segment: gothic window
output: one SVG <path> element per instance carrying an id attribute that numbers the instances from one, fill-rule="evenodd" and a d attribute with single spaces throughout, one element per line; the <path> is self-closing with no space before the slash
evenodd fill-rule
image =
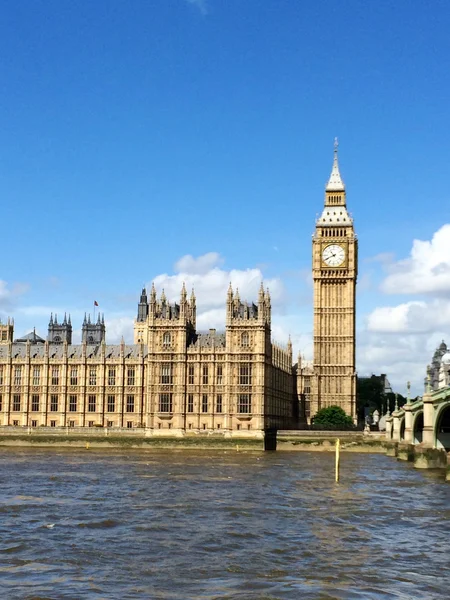
<path id="1" fill-rule="evenodd" d="M 53 412 L 57 412 L 58 410 L 58 395 L 51 395 L 50 402 L 50 411 Z"/>
<path id="2" fill-rule="evenodd" d="M 223 367 L 222 365 L 218 365 L 217 368 L 217 383 L 218 385 L 222 385 L 223 383 Z"/>
<path id="3" fill-rule="evenodd" d="M 241 346 L 244 347 L 248 347 L 249 345 L 249 335 L 247 332 L 243 332 L 241 336 Z"/>
<path id="4" fill-rule="evenodd" d="M 19 385 L 21 384 L 22 370 L 21 366 L 15 366 L 14 373 L 14 385 Z"/>
<path id="5" fill-rule="evenodd" d="M 170 393 L 162 393 L 159 397 L 159 412 L 164 413 L 171 413 L 172 411 L 172 394 Z"/>
<path id="6" fill-rule="evenodd" d="M 132 386 L 136 385 L 135 384 L 135 368 L 133 367 L 127 369 L 127 385 Z"/>
<path id="7" fill-rule="evenodd" d="M 51 383 L 53 385 L 59 385 L 59 367 L 55 366 L 53 368 L 52 366 Z"/>
<path id="8" fill-rule="evenodd" d="M 116 373 L 116 369 L 113 367 L 108 369 L 108 384 L 109 386 L 113 386 L 115 385 Z"/>
<path id="9" fill-rule="evenodd" d="M 89 337 L 88 335 L 88 344 L 94 344 L 94 338 L 91 334 Z"/>
<path id="10" fill-rule="evenodd" d="M 3 409 L 3 398 L 1 394 L 0 396 L 0 411 L 4 410 Z"/>
<path id="11" fill-rule="evenodd" d="M 7 333 L 8 332 L 4 331 L 2 333 L 2 339 L 3 341 L 7 340 Z"/>
<path id="12" fill-rule="evenodd" d="M 78 372 L 77 367 L 71 367 L 70 376 L 70 385 L 74 385 L 74 386 L 78 384 Z"/>
<path id="13" fill-rule="evenodd" d="M 208 396 L 204 394 L 202 397 L 202 412 L 204 413 L 208 412 Z"/>
<path id="14" fill-rule="evenodd" d="M 111 413 L 111 412 L 115 412 L 115 396 L 113 395 L 108 395 L 107 402 L 107 411 Z"/>
<path id="15" fill-rule="evenodd" d="M 207 385 L 208 383 L 208 367 L 207 365 L 203 365 L 203 367 L 202 374 L 203 372 L 202 381 L 203 385 Z"/>
<path id="16" fill-rule="evenodd" d="M 40 406 L 39 395 L 32 394 L 31 409 L 31 411 L 34 412 L 38 412 L 40 408 Z"/>
<path id="17" fill-rule="evenodd" d="M 239 366 L 239 384 L 242 385 L 251 385 L 251 365 L 249 364 L 243 364 Z"/>
<path id="18" fill-rule="evenodd" d="M 3 383 L 3 366 L 0 366 L 0 385 L 4 384 Z"/>
<path id="19" fill-rule="evenodd" d="M 188 397 L 187 413 L 193 413 L 194 411 L 194 401 L 193 394 L 189 394 Z"/>
<path id="20" fill-rule="evenodd" d="M 163 346 L 165 347 L 169 347 L 171 344 L 171 335 L 169 332 L 165 332 L 163 336 Z"/>
<path id="21" fill-rule="evenodd" d="M 222 413 L 222 394 L 218 394 L 220 395 L 217 395 L 216 404 L 216 412 L 218 413 Z"/>
<path id="22" fill-rule="evenodd" d="M 34 386 L 38 386 L 40 383 L 40 367 L 38 366 L 34 366 L 33 369 L 33 380 L 32 378 L 33 384 Z"/>
<path id="23" fill-rule="evenodd" d="M 311 378 L 309 377 L 305 377 L 304 382 L 304 394 L 309 396 L 309 395 L 311 392 Z"/>
<path id="24" fill-rule="evenodd" d="M 238 399 L 238 403 L 237 412 L 243 414 L 247 414 L 251 413 L 251 394 L 239 394 Z"/>
<path id="25" fill-rule="evenodd" d="M 91 386 L 95 386 L 96 384 L 96 375 L 97 375 L 95 367 L 90 367 L 89 374 L 89 385 Z"/>
<path id="26" fill-rule="evenodd" d="M 96 396 L 94 395 L 89 395 L 88 398 L 88 412 L 95 412 L 96 410 Z"/>
<path id="27" fill-rule="evenodd" d="M 194 384 L 194 376 L 195 372 L 194 369 L 194 365 L 189 365 L 188 370 L 188 384 Z"/>
<path id="28" fill-rule="evenodd" d="M 62 337 L 56 336 L 55 336 L 53 340 L 54 343 L 60 343 L 62 341 L 61 338 Z"/>
<path id="29" fill-rule="evenodd" d="M 127 402 L 126 411 L 129 413 L 133 413 L 135 409 L 135 400 L 134 395 L 128 395 L 127 398 Z"/>
<path id="30" fill-rule="evenodd" d="M 76 412 L 77 410 L 77 396 L 75 395 L 70 395 L 69 398 L 69 412 Z"/>
<path id="31" fill-rule="evenodd" d="M 13 395 L 13 411 L 16 412 L 20 411 L 21 409 L 21 396 L 17 394 Z"/>
<path id="32" fill-rule="evenodd" d="M 160 380 L 161 384 L 172 384 L 173 382 L 172 369 L 172 365 L 169 363 L 165 363 L 161 365 L 161 373 Z"/>

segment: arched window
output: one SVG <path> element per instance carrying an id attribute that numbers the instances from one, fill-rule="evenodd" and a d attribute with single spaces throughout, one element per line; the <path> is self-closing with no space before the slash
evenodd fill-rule
<path id="1" fill-rule="evenodd" d="M 163 336 L 163 346 L 166 347 L 170 346 L 171 344 L 171 335 L 169 332 L 165 332 Z"/>
<path id="2" fill-rule="evenodd" d="M 244 332 L 241 337 L 241 346 L 246 347 L 250 346 L 249 345 L 249 334 L 246 332 Z"/>

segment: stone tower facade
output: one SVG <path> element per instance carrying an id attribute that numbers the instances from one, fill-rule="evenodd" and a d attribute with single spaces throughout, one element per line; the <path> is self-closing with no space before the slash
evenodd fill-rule
<path id="1" fill-rule="evenodd" d="M 49 321 L 48 330 L 48 341 L 52 343 L 59 344 L 65 343 L 72 344 L 72 327 L 70 315 L 69 315 L 68 319 L 66 315 L 64 315 L 63 323 L 58 323 L 57 314 L 53 318 L 53 314 L 52 314 Z"/>
<path id="2" fill-rule="evenodd" d="M 341 407 L 356 421 L 355 325 L 357 262 L 357 240 L 351 215 L 347 211 L 345 186 L 339 171 L 337 145 L 337 139 L 335 143 L 333 165 L 331 175 L 325 189 L 325 204 L 321 215 L 317 221 L 312 246 L 312 262 L 314 293 L 314 342 L 313 375 L 311 379 L 311 398 L 308 418 L 313 417 L 320 408 L 337 405 Z"/>
<path id="3" fill-rule="evenodd" d="M 104 315 L 100 316 L 100 313 L 97 318 L 97 322 L 91 322 L 90 313 L 86 318 L 86 314 L 82 326 L 82 343 L 98 346 L 105 341 L 106 327 L 105 329 Z"/>
<path id="4" fill-rule="evenodd" d="M 13 341 L 14 320 L 8 317 L 7 322 L 3 323 L 0 318 L 0 344 L 4 345 L 9 344 Z"/>

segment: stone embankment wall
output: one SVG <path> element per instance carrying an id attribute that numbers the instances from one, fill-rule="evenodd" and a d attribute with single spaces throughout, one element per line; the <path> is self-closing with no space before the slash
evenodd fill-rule
<path id="1" fill-rule="evenodd" d="M 304 431 L 278 431 L 277 438 L 277 450 L 282 451 L 334 451 L 336 440 L 340 438 L 340 450 L 345 452 L 386 453 L 386 446 L 384 433 L 375 433 L 365 434 L 361 432 L 347 431 L 314 431 L 306 430 Z"/>
<path id="2" fill-rule="evenodd" d="M 187 433 L 175 432 L 170 436 L 160 434 L 151 430 L 140 429 L 74 428 L 22 428 L 6 427 L 0 429 L 0 446 L 59 447 L 86 448 L 105 448 L 166 449 L 170 448 L 179 449 L 204 449 L 264 450 L 265 442 L 263 435 L 249 437 L 233 431 L 233 435 L 211 433 Z M 365 435 L 359 432 L 317 431 L 278 431 L 277 436 L 277 451 L 334 451 L 336 439 L 341 438 L 341 451 L 385 453 L 386 449 L 384 436 L 376 434 Z M 271 445 L 266 445 L 266 449 L 272 449 Z"/>

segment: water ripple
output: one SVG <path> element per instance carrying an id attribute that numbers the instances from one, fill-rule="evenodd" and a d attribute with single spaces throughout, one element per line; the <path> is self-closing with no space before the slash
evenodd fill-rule
<path id="1" fill-rule="evenodd" d="M 448 598 L 449 578 L 450 486 L 443 483 L 440 473 L 419 471 L 381 455 L 343 454 L 341 484 L 334 484 L 334 456 L 323 453 L 298 453 L 275 454 L 220 452 L 211 454 L 181 451 L 121 452 L 3 449 L 0 458 L 0 589 L 7 600 L 106 599 L 115 600 L 147 599 L 337 600 L 435 600 Z"/>

